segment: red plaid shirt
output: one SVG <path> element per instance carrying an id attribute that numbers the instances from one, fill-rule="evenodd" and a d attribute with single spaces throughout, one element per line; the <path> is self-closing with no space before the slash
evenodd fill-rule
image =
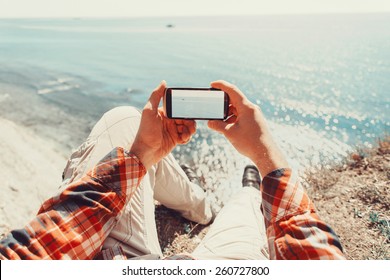
<path id="1" fill-rule="evenodd" d="M 102 246 L 104 241 L 114 226 L 125 206 L 140 183 L 146 172 L 145 168 L 136 156 L 126 152 L 121 148 L 116 148 L 109 154 L 81 180 L 72 184 L 58 196 L 51 198 L 44 202 L 36 218 L 26 225 L 23 229 L 11 231 L 0 243 L 0 259 L 78 259 L 109 258 L 116 259 L 124 257 L 121 248 L 115 248 L 101 252 Z M 263 202 L 263 209 L 267 231 L 271 259 L 340 259 L 344 258 L 338 238 L 328 225 L 317 216 L 313 205 L 304 190 L 297 182 L 289 169 L 279 169 L 267 175 L 264 179 L 261 187 Z M 172 257 L 174 259 L 190 259 L 185 255 Z"/>

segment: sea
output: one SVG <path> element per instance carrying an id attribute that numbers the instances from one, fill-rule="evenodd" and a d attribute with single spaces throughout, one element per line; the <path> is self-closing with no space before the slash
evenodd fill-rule
<path id="1" fill-rule="evenodd" d="M 331 164 L 343 160 L 351 151 L 375 145 L 378 140 L 390 134 L 390 13 L 377 14 L 278 15 L 138 18 L 74 18 L 52 19 L 0 19 L 0 65 L 3 74 L 8 69 L 31 76 L 33 79 L 13 80 L 15 84 L 28 83 L 37 95 L 63 96 L 75 89 L 92 99 L 104 92 L 106 96 L 126 95 L 130 98 L 123 104 L 142 108 L 151 92 L 164 78 L 169 86 L 208 87 L 211 81 L 222 79 L 237 85 L 252 102 L 260 106 L 268 121 L 271 132 L 293 167 L 301 171 L 314 166 Z M 198 121 L 198 130 L 189 144 L 177 147 L 173 152 L 178 161 L 187 163 L 194 167 L 211 196 L 215 195 L 222 204 L 241 187 L 241 177 L 244 166 L 251 163 L 236 152 L 232 146 L 220 135 L 208 129 L 205 121 Z M 250 135 L 241 135 L 244 139 Z"/>

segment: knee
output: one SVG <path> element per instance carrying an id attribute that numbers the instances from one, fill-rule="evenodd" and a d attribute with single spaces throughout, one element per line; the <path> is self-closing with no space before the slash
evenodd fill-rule
<path id="1" fill-rule="evenodd" d="M 131 118 L 135 117 L 136 118 L 140 118 L 141 114 L 140 110 L 134 107 L 130 106 L 120 106 L 110 110 L 103 115 L 106 120 L 110 120 L 110 122 L 117 122 L 127 118 Z"/>

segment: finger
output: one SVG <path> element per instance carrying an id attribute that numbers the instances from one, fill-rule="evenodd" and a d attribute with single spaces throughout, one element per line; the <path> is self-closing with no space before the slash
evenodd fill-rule
<path id="1" fill-rule="evenodd" d="M 208 121 L 208 127 L 220 133 L 225 134 L 228 130 L 231 125 L 230 123 L 224 121 L 218 120 L 212 120 Z"/>
<path id="2" fill-rule="evenodd" d="M 237 116 L 233 114 L 229 116 L 225 121 L 225 122 L 229 124 L 236 123 L 237 121 Z"/>
<path id="3" fill-rule="evenodd" d="M 177 125 L 177 130 L 179 134 L 182 133 L 183 133 L 184 127 L 184 125 Z"/>
<path id="4" fill-rule="evenodd" d="M 191 139 L 192 134 L 190 132 L 189 128 L 187 126 L 183 126 L 183 132 L 180 136 L 181 140 L 181 144 L 185 144 L 189 142 Z"/>
<path id="5" fill-rule="evenodd" d="M 235 115 L 237 115 L 237 111 L 235 107 L 231 104 L 229 104 L 228 112 L 228 116 Z"/>
<path id="6" fill-rule="evenodd" d="M 196 131 L 196 122 L 193 120 L 184 120 L 183 123 L 184 126 L 186 126 L 191 134 L 191 135 L 195 133 Z"/>
<path id="7" fill-rule="evenodd" d="M 166 82 L 163 80 L 159 85 L 158 87 L 154 89 L 145 107 L 147 107 L 153 110 L 153 112 L 157 112 L 160 101 L 162 98 L 164 94 L 166 87 Z"/>
<path id="8" fill-rule="evenodd" d="M 166 119 L 167 120 L 166 125 L 166 129 L 168 132 L 175 145 L 181 142 L 181 139 L 176 125 L 174 120 Z"/>
<path id="9" fill-rule="evenodd" d="M 195 133 L 196 129 L 196 122 L 194 121 L 184 121 L 184 124 L 182 125 L 177 125 L 177 129 L 180 139 L 181 137 L 182 142 L 188 142 L 192 135 Z"/>
<path id="10" fill-rule="evenodd" d="M 214 88 L 220 89 L 227 93 L 232 104 L 234 105 L 243 103 L 244 100 L 246 100 L 246 98 L 244 94 L 234 85 L 228 82 L 222 80 L 218 80 L 211 83 L 211 86 Z"/>
<path id="11" fill-rule="evenodd" d="M 179 144 L 183 145 L 188 144 L 190 142 L 192 138 L 190 137 L 187 141 L 183 141 L 183 142 Z"/>
<path id="12" fill-rule="evenodd" d="M 169 119 L 166 117 L 166 115 L 164 111 L 163 107 L 159 107 L 158 110 L 158 114 L 165 119 Z"/>

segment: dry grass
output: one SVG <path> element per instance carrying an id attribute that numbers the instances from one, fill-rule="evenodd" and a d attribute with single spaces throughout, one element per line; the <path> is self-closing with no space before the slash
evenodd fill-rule
<path id="1" fill-rule="evenodd" d="M 346 255 L 348 259 L 390 259 L 390 237 L 389 233 L 390 211 L 390 138 L 379 142 L 376 148 L 367 150 L 359 149 L 351 155 L 347 162 L 340 166 L 336 166 L 330 169 L 321 168 L 315 172 L 308 175 L 308 182 L 311 187 L 307 191 L 314 201 L 320 216 L 332 227 L 339 236 Z"/>
<path id="2" fill-rule="evenodd" d="M 378 142 L 378 146 L 370 150 L 358 149 L 343 164 L 328 168 L 319 168 L 306 174 L 306 182 L 309 187 L 307 191 L 313 200 L 322 219 L 329 223 L 340 238 L 347 259 L 390 259 L 390 137 Z M 192 252 L 207 232 L 208 227 L 203 226 L 192 223 L 180 217 L 177 213 L 159 205 L 156 210 L 157 225 L 160 243 L 166 256 L 186 252 Z"/>
<path id="3" fill-rule="evenodd" d="M 164 256 L 169 256 L 181 253 L 190 253 L 194 250 L 206 233 L 209 227 L 191 222 L 181 217 L 180 214 L 161 205 L 156 206 L 156 222 L 159 240 Z"/>

